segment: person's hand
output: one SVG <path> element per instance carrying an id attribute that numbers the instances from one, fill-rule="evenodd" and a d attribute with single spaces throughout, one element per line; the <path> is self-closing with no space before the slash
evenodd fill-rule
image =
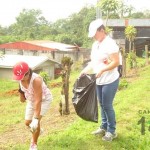
<path id="1" fill-rule="evenodd" d="M 81 72 L 79 76 L 79 78 L 80 78 L 85 75 L 87 74 L 85 72 Z"/>
<path id="2" fill-rule="evenodd" d="M 38 126 L 38 119 L 37 118 L 33 118 L 33 119 L 29 126 L 30 126 L 30 128 L 31 132 L 35 132 L 37 130 Z"/>
<path id="3" fill-rule="evenodd" d="M 103 71 L 104 70 L 100 70 L 96 75 L 96 78 L 98 78 L 102 75 Z"/>

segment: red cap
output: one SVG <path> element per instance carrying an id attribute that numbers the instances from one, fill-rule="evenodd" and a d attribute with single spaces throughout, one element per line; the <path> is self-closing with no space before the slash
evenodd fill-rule
<path id="1" fill-rule="evenodd" d="M 29 71 L 29 67 L 27 63 L 23 62 L 19 62 L 15 64 L 13 68 L 13 79 L 16 80 L 22 80 L 25 74 Z"/>

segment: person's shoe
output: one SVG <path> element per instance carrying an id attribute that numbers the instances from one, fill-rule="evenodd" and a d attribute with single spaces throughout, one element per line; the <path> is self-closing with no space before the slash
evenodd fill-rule
<path id="1" fill-rule="evenodd" d="M 92 132 L 92 134 L 97 135 L 105 135 L 105 132 L 107 132 L 103 129 L 100 128 L 98 129 L 97 130 Z"/>
<path id="2" fill-rule="evenodd" d="M 105 136 L 102 137 L 102 140 L 107 141 L 111 141 L 118 136 L 117 135 L 116 133 L 111 134 L 113 133 L 107 132 L 106 132 Z"/>
<path id="3" fill-rule="evenodd" d="M 31 143 L 30 148 L 29 150 L 38 150 L 37 147 L 37 145 L 35 143 Z"/>

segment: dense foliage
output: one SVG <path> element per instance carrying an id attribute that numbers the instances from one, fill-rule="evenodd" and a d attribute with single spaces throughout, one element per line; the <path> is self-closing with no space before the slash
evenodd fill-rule
<path id="1" fill-rule="evenodd" d="M 88 26 L 91 21 L 96 18 L 96 13 L 97 7 L 101 7 L 102 13 L 103 11 L 102 16 L 104 19 L 113 18 L 119 19 L 120 18 L 150 18 L 150 11 L 146 10 L 142 12 L 137 12 L 133 7 L 125 5 L 122 1 L 111 0 L 109 1 L 109 5 L 107 5 L 108 1 L 106 0 L 102 0 L 101 3 L 96 6 L 86 6 L 81 9 L 78 13 L 75 13 L 69 16 L 68 18 L 64 19 L 60 19 L 55 22 L 48 22 L 42 14 L 41 10 L 37 10 L 31 9 L 32 10 L 23 9 L 21 13 L 16 17 L 16 23 L 12 24 L 8 27 L 2 27 L 0 24 L 0 44 L 10 42 L 20 41 L 27 40 L 50 40 L 64 43 L 69 44 L 74 44 L 83 47 L 87 47 L 85 48 L 91 47 L 91 42 L 92 42 L 87 36 L 88 30 Z"/>

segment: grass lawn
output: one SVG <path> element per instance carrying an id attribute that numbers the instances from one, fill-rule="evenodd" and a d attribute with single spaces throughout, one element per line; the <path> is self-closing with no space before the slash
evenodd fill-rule
<path id="1" fill-rule="evenodd" d="M 61 117 L 52 113 L 48 115 L 54 115 L 53 120 L 49 119 L 51 124 L 46 124 L 48 131 L 47 133 L 39 138 L 39 150 L 150 150 L 150 88 L 150 66 L 137 70 L 137 75 L 129 78 L 127 78 L 128 82 L 128 87 L 117 92 L 117 94 L 115 98 L 114 105 L 116 111 L 117 125 L 117 129 L 118 137 L 112 142 L 103 142 L 100 136 L 95 136 L 91 135 L 91 132 L 99 127 L 100 121 L 100 116 L 99 119 L 99 123 L 94 123 L 82 120 L 73 111 L 67 118 L 64 116 Z M 24 126 L 23 121 L 24 109 L 25 105 L 20 105 L 19 100 L 17 96 L 7 96 L 1 95 L 0 107 L 1 111 L 0 134 L 1 137 L 5 135 L 7 138 L 7 131 L 10 135 L 12 127 Z M 2 138 L 0 138 L 0 149 L 5 150 L 26 150 L 29 148 L 29 144 L 30 140 L 28 139 L 22 142 L 21 143 L 18 139 L 18 143 L 13 144 L 13 140 L 4 145 L 3 142 L 1 145 Z M 54 111 L 57 107 L 60 97 L 59 95 L 61 86 L 56 88 L 52 89 L 52 92 L 54 97 L 54 101 L 51 107 Z M 72 87 L 75 80 L 78 74 L 71 75 L 70 94 L 70 98 L 72 95 Z M 18 86 L 13 84 L 12 89 L 16 88 Z M 24 135 L 24 130 L 22 129 L 20 133 Z M 56 119 L 55 125 L 54 123 L 54 119 Z M 3 91 L 0 90 L 0 92 L 5 92 Z M 72 106 L 71 100 L 70 105 Z M 58 121 L 57 117 L 60 119 Z M 72 118 L 72 121 L 69 119 Z M 62 121 L 65 119 L 65 122 Z M 19 132 L 18 129 L 16 132 Z M 1 88 L 2 86 L 0 82 Z M 12 137 L 15 139 L 16 137 Z M 13 131 L 12 134 L 15 132 Z"/>

